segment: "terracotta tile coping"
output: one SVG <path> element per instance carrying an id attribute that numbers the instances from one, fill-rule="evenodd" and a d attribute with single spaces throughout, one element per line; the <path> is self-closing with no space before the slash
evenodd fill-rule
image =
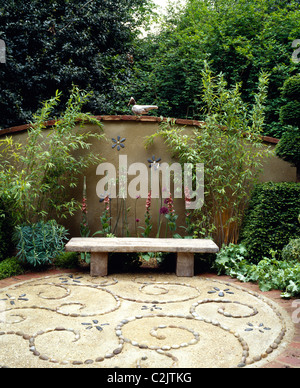
<path id="1" fill-rule="evenodd" d="M 148 116 L 143 116 L 121 115 L 98 115 L 93 117 L 97 118 L 100 121 L 117 121 L 148 122 L 156 122 L 158 123 L 165 122 L 169 119 L 160 117 Z M 12 127 L 0 130 L 0 136 L 14 133 L 27 131 L 31 126 L 30 124 L 26 124 L 20 126 Z M 172 120 L 176 125 L 195 126 L 200 127 L 204 125 L 203 121 L 183 119 L 177 119 L 173 118 L 169 120 Z M 280 139 L 264 136 L 262 138 L 264 142 L 275 144 L 279 143 Z M 55 124 L 55 120 L 52 120 L 45 123 L 45 127 L 50 127 Z"/>
<path id="2" fill-rule="evenodd" d="M 274 369 L 285 368 L 300 368 L 300 323 L 294 323 L 295 332 L 293 339 L 286 349 L 274 360 L 261 368 L 265 369 L 274 368 Z M 289 300 L 282 299 L 280 295 L 282 292 L 275 290 L 262 293 L 259 289 L 258 285 L 253 283 L 242 283 L 235 279 L 233 279 L 227 276 L 218 276 L 215 274 L 207 273 L 209 274 L 201 274 L 202 277 L 215 279 L 235 284 L 252 291 L 257 292 L 272 300 L 285 309 L 289 316 L 292 316 L 294 310 L 292 307 L 292 303 L 296 298 Z M 65 273 L 75 273 L 79 270 L 72 270 L 54 269 L 46 272 L 29 273 L 22 275 L 2 280 L 0 280 L 0 289 L 11 286 L 18 283 L 37 278 Z"/>

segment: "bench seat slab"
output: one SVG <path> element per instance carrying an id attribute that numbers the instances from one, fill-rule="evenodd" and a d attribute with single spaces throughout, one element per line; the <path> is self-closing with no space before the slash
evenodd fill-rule
<path id="1" fill-rule="evenodd" d="M 164 239 L 142 238 L 72 238 L 66 246 L 66 251 L 71 252 L 91 252 L 91 276 L 99 277 L 108 275 L 108 253 L 119 252 L 127 253 L 134 252 L 177 252 L 177 265 L 176 272 L 179 277 L 194 277 L 194 253 L 217 253 L 219 250 L 218 246 L 211 240 L 191 239 Z"/>
<path id="2" fill-rule="evenodd" d="M 126 253 L 137 252 L 165 252 L 210 253 L 216 253 L 220 250 L 212 240 L 190 239 L 174 239 L 140 238 L 72 238 L 66 246 L 66 251 L 85 252 L 122 252 Z"/>

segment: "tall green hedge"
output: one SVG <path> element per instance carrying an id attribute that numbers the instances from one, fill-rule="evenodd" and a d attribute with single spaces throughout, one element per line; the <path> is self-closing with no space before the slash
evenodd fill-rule
<path id="1" fill-rule="evenodd" d="M 284 134 L 276 148 L 276 154 L 282 159 L 290 163 L 298 168 L 300 168 L 300 133 L 299 128 L 298 130 L 287 132 Z M 300 102 L 299 104 L 299 111 L 300 109 Z"/>
<path id="2" fill-rule="evenodd" d="M 287 99 L 287 104 L 282 107 L 280 113 L 280 120 L 283 125 L 291 125 L 299 128 L 287 131 L 282 137 L 276 148 L 276 155 L 295 166 L 297 169 L 297 182 L 300 182 L 300 74 L 299 74 L 287 79 L 283 85 L 282 96 Z"/>
<path id="3" fill-rule="evenodd" d="M 298 221 L 298 217 L 300 213 L 300 184 L 294 183 L 265 183 L 257 185 L 254 191 L 250 204 L 245 216 L 240 236 L 240 242 L 246 245 L 248 251 L 252 262 L 258 262 L 264 257 L 270 257 L 270 249 L 281 251 L 287 245 L 291 239 L 299 238 L 300 234 L 300 225 Z"/>
<path id="4" fill-rule="evenodd" d="M 299 101 L 300 91 L 300 74 L 298 74 L 288 78 L 284 83 L 282 91 L 282 97 L 283 97 L 291 101 Z"/>

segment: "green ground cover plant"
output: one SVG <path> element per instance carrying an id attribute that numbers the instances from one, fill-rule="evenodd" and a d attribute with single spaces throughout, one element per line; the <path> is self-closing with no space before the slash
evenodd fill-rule
<path id="1" fill-rule="evenodd" d="M 287 261 L 296 261 L 300 262 L 300 239 L 292 239 L 287 246 L 286 245 L 282 251 L 282 258 Z"/>
<path id="2" fill-rule="evenodd" d="M 14 276 L 20 275 L 24 273 L 24 269 L 18 258 L 14 257 L 10 258 L 7 258 L 1 262 L 0 263 L 0 280 Z"/>
<path id="3" fill-rule="evenodd" d="M 54 260 L 54 265 L 59 268 L 69 269 L 78 268 L 79 266 L 79 254 L 75 252 L 63 252 L 59 254 L 58 254 L 56 258 Z"/>
<path id="4" fill-rule="evenodd" d="M 214 267 L 218 272 L 218 275 L 225 274 L 244 282 L 257 282 L 261 291 L 265 292 L 274 289 L 283 291 L 281 297 L 288 298 L 300 295 L 300 262 L 297 260 L 284 260 L 277 251 L 271 250 L 271 257 L 262 257 L 260 261 L 256 264 L 252 263 L 250 255 L 246 247 L 242 244 L 236 245 L 231 243 L 230 245 L 221 249 L 217 256 Z"/>

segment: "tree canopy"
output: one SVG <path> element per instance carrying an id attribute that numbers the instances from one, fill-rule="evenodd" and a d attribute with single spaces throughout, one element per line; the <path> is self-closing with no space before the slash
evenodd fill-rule
<path id="1" fill-rule="evenodd" d="M 0 38 L 6 42 L 6 64 L 0 64 L 0 109 L 1 113 L 0 127 L 23 124 L 32 118 L 32 113 L 36 111 L 40 104 L 55 94 L 57 90 L 63 91 L 66 96 L 74 83 L 87 91 L 94 90 L 94 95 L 86 109 L 96 113 L 102 112 L 111 113 L 113 103 L 122 99 L 124 86 L 128 83 L 130 76 L 132 42 L 138 32 L 137 28 L 147 15 L 149 0 L 143 0 L 7 0 L 0 5 Z"/>
<path id="2" fill-rule="evenodd" d="M 280 112 L 287 99 L 281 95 L 281 88 L 285 80 L 299 72 L 299 63 L 292 62 L 293 42 L 300 38 L 300 0 L 188 0 L 181 6 L 170 2 L 167 15 L 162 18 L 159 30 L 142 37 L 139 28 L 154 12 L 152 0 L 49 0 L 45 2 L 38 0 L 8 0 L 0 6 L 0 38 L 6 42 L 7 62 L 0 65 L 1 109 L 0 127 L 20 124 L 29 121 L 41 102 L 54 95 L 57 89 L 67 95 L 73 84 L 94 94 L 85 109 L 94 114 L 120 114 L 129 113 L 126 102 L 133 95 L 137 102 L 159 105 L 159 115 L 172 117 L 203 119 L 202 82 L 202 71 L 206 60 L 215 74 L 223 73 L 229 86 L 241 85 L 242 97 L 246 103 L 253 105 L 256 87 L 261 71 L 270 74 L 264 134 L 280 138 L 288 128 L 280 122 Z"/>
<path id="3" fill-rule="evenodd" d="M 267 134 L 280 136 L 284 128 L 279 124 L 279 113 L 284 100 L 281 95 L 280 88 L 285 80 L 299 70 L 299 65 L 292 62 L 292 42 L 299 37 L 300 25 L 300 14 L 299 1 L 261 0 L 187 0 L 186 5 L 175 13 L 173 8 L 170 9 L 159 34 L 148 36 L 140 47 L 136 68 L 136 78 L 142 81 L 136 84 L 136 95 L 142 99 L 153 100 L 163 108 L 161 114 L 174 117 L 201 118 L 201 72 L 203 68 L 203 63 L 206 59 L 215 73 L 223 73 L 230 86 L 242 82 L 242 95 L 246 102 L 252 103 L 259 75 L 261 70 L 271 74 L 267 106 L 267 122 L 270 126 L 266 128 Z"/>

